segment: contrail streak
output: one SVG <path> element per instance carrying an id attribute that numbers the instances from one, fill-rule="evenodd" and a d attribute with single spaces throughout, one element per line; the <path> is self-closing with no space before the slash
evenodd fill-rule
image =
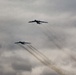
<path id="1" fill-rule="evenodd" d="M 26 50 L 36 58 L 42 63 L 55 71 L 60 75 L 66 75 L 62 70 L 54 65 L 50 64 L 52 63 L 48 64 L 49 63 L 45 62 L 38 57 L 37 54 L 33 53 L 33 51 L 26 48 L 20 44 L 19 45 L 19 46 Z"/>
<path id="2" fill-rule="evenodd" d="M 54 42 L 56 41 L 52 39 L 54 39 L 54 36 L 53 38 L 50 36 L 45 32 L 43 32 L 48 38 L 51 42 L 52 41 L 52 42 L 58 49 L 62 49 L 60 45 L 57 44 L 59 43 Z"/>
<path id="3" fill-rule="evenodd" d="M 70 58 L 74 60 L 75 62 L 76 60 L 76 59 L 73 55 L 68 52 L 64 50 L 63 51 L 67 53 L 65 54 L 68 54 Z"/>
<path id="4" fill-rule="evenodd" d="M 76 58 L 71 54 L 70 54 L 63 49 L 61 48 L 61 44 L 59 40 L 59 46 L 58 44 L 58 43 L 57 43 L 53 40 L 55 38 L 54 34 L 52 33 L 51 32 L 52 36 L 52 37 L 50 36 L 45 32 L 44 33 L 44 29 L 42 32 L 48 37 L 51 42 L 52 40 L 52 42 L 57 48 L 61 50 L 65 53 L 68 54 L 69 57 L 75 61 L 76 61 Z M 43 28 L 46 29 L 46 28 L 47 27 Z M 47 30 L 50 32 L 48 29 Z M 40 25 L 39 27 L 41 27 Z M 53 37 L 53 39 L 51 38 Z"/>
<path id="5" fill-rule="evenodd" d="M 44 61 L 46 61 L 49 65 L 51 61 L 52 60 L 50 60 L 43 54 L 34 47 L 31 45 L 26 45 L 31 49 L 38 55 L 44 59 Z M 53 64 L 52 62 L 51 64 Z"/>
<path id="6" fill-rule="evenodd" d="M 48 38 L 58 49 L 61 49 L 61 46 L 60 45 L 58 45 L 58 43 L 55 42 L 54 38 L 55 39 L 55 36 L 52 34 L 52 36 L 48 35 L 45 31 L 44 29 L 46 29 L 46 28 L 43 29 L 43 27 L 39 26 L 40 28 L 42 28 L 43 30 L 42 31 Z M 49 31 L 48 29 L 47 29 Z"/>

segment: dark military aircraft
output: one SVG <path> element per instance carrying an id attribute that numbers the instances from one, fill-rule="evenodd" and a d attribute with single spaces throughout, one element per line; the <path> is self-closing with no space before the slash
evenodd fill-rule
<path id="1" fill-rule="evenodd" d="M 39 24 L 44 23 L 48 23 L 48 22 L 37 20 L 32 20 L 34 21 L 29 21 L 29 23 L 37 22 L 35 23 Z"/>
<path id="2" fill-rule="evenodd" d="M 15 42 L 15 44 L 24 44 L 22 45 L 28 44 L 32 44 L 30 42 L 26 42 L 18 41 L 20 42 Z"/>

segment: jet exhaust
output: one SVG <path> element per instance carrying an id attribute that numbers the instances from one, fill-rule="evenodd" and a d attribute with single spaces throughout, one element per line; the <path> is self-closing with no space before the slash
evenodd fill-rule
<path id="1" fill-rule="evenodd" d="M 59 75 L 67 75 L 61 70 L 62 69 L 52 64 L 51 61 L 48 63 L 48 59 L 46 58 L 46 61 L 45 62 L 43 58 L 41 59 L 41 57 L 40 58 L 37 56 L 37 53 L 39 53 L 42 54 L 43 57 L 45 57 L 46 56 L 41 53 L 38 51 L 35 48 L 36 52 L 34 50 L 29 50 L 29 49 L 20 44 L 18 44 L 21 47 L 30 53 L 30 54 L 32 54 L 36 59 L 38 59 L 41 63 L 48 67 L 52 69 L 58 73 Z M 32 48 L 33 49 L 34 47 Z M 36 53 L 36 52 L 38 52 Z M 31 49 L 31 48 L 30 48 Z"/>

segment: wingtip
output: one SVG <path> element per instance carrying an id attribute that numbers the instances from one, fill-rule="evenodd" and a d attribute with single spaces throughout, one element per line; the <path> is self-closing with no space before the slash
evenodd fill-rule
<path id="1" fill-rule="evenodd" d="M 27 23 L 31 23 L 31 21 L 30 21 Z"/>
<path id="2" fill-rule="evenodd" d="M 16 42 L 13 44 L 17 44 L 17 42 Z"/>

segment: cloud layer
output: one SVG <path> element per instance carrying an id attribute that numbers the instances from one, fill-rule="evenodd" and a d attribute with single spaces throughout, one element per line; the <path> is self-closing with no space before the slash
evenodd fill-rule
<path id="1" fill-rule="evenodd" d="M 73 60 L 75 62 L 71 62 L 72 59 L 64 52 L 65 48 L 70 54 L 75 55 L 76 53 L 75 48 L 76 50 L 76 1 L 74 0 L 0 0 L 0 75 L 58 75 L 53 71 L 51 69 L 51 71 L 41 64 L 31 55 L 27 52 L 23 51 L 23 49 L 13 43 L 16 41 L 26 41 L 31 42 L 33 46 L 46 55 L 50 59 L 55 62 L 55 64 L 59 66 L 65 70 L 72 75 L 75 75 L 71 73 L 75 73 L 76 69 L 75 65 L 76 65 L 75 61 Z M 48 21 L 48 24 L 42 24 L 38 26 L 37 24 L 33 23 L 34 24 L 29 24 L 28 21 L 33 20 L 35 19 L 47 21 Z"/>

